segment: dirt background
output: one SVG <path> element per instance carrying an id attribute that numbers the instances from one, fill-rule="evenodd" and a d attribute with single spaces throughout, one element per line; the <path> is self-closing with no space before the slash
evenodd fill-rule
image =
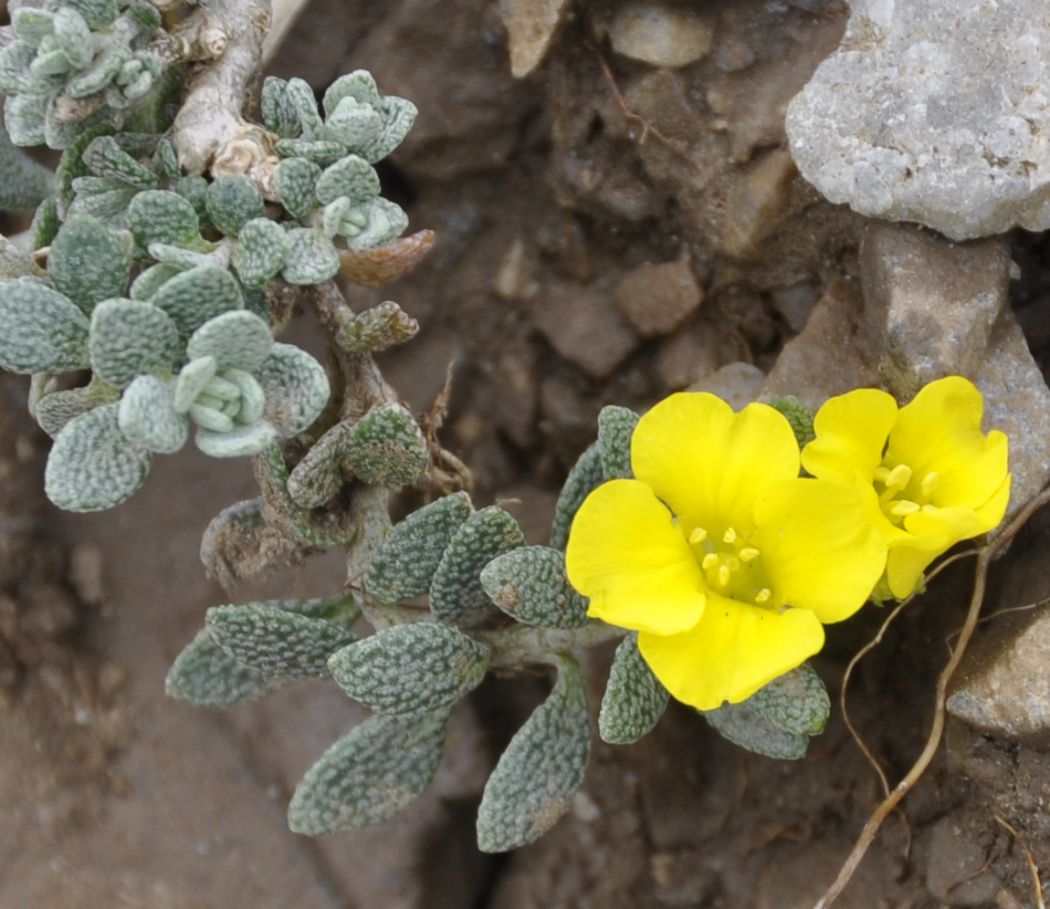
<path id="1" fill-rule="evenodd" d="M 736 750 L 687 709 L 672 707 L 652 735 L 631 748 L 596 747 L 586 784 L 568 816 L 544 840 L 506 857 L 481 856 L 473 845 L 473 819 L 485 777 L 505 741 L 546 689 L 543 678 L 486 683 L 457 713 L 445 764 L 423 800 L 401 818 L 373 830 L 310 841 L 286 831 L 285 804 L 301 773 L 363 713 L 334 686 L 307 682 L 227 713 L 198 711 L 164 697 L 163 676 L 210 606 L 227 600 L 197 560 L 200 534 L 215 512 L 254 493 L 248 464 L 217 462 L 191 452 L 157 461 L 144 491 L 114 512 L 83 517 L 57 513 L 40 495 L 46 440 L 23 418 L 24 383 L 0 378 L 0 805 L 0 907 L 42 907 L 471 909 L 707 907 L 805 909 L 829 883 L 880 794 L 877 778 L 851 739 L 838 712 L 803 762 L 777 763 Z M 455 362 L 455 393 L 444 439 L 475 470 L 479 502 L 510 498 L 532 542 L 544 542 L 558 485 L 594 432 L 597 412 L 607 402 L 643 408 L 673 389 L 706 387 L 745 401 L 828 287 L 854 280 L 859 217 L 823 202 L 797 175 L 784 148 L 783 107 L 842 34 L 845 11 L 841 3 L 707 0 L 701 11 L 717 38 L 706 57 L 678 71 L 655 69 L 613 54 L 606 33 L 618 3 L 578 2 L 540 70 L 520 82 L 510 77 L 504 26 L 495 4 L 481 0 L 314 0 L 271 64 L 274 74 L 303 76 L 319 91 L 347 69 L 369 68 L 384 91 L 413 99 L 422 112 L 409 141 L 381 170 L 386 194 L 407 207 L 414 226 L 437 230 L 437 248 L 415 274 L 380 292 L 352 291 L 354 306 L 392 297 L 423 323 L 419 338 L 382 361 L 388 379 L 418 411 L 427 407 Z M 960 906 L 1035 907 L 1030 861 L 1050 868 L 1050 757 L 1038 747 L 994 740 L 954 723 L 935 768 L 886 827 L 839 905 L 855 909 Z M 894 780 L 921 748 L 931 712 L 934 682 L 969 598 L 968 567 L 948 571 L 861 666 L 850 695 L 851 717 Z M 1050 592 L 1039 568 L 1050 551 L 1050 522 L 1036 520 L 995 571 L 988 611 L 1031 603 Z M 1013 289 L 1015 309 L 1045 372 L 1050 362 L 1050 274 L 1039 238 L 1022 237 L 1014 250 L 1026 278 Z M 336 553 L 236 595 L 323 595 L 340 588 L 343 567 Z M 845 663 L 884 618 L 873 608 L 834 629 L 817 666 L 836 698 Z M 296 340 L 322 354 L 309 312 L 292 325 Z M 596 705 L 609 653 L 589 658 Z"/>

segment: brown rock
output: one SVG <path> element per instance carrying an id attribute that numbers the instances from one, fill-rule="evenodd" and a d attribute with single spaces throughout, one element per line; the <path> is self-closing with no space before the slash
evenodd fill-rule
<path id="1" fill-rule="evenodd" d="M 593 377 L 600 379 L 609 376 L 639 345 L 639 339 L 606 293 L 592 287 L 584 288 L 568 286 L 552 290 L 544 299 L 539 300 L 534 308 L 536 326 L 563 358 Z"/>
<path id="2" fill-rule="evenodd" d="M 500 0 L 499 12 L 508 31 L 511 71 L 515 78 L 521 78 L 529 74 L 542 60 L 554 39 L 562 23 L 568 4 L 568 0 Z"/>
<path id="3" fill-rule="evenodd" d="M 703 293 L 687 261 L 679 260 L 655 265 L 646 263 L 630 271 L 619 280 L 614 293 L 616 303 L 638 331 L 645 337 L 669 334 L 698 309 L 703 299 Z"/>
<path id="4" fill-rule="evenodd" d="M 729 364 L 690 386 L 690 391 L 708 391 L 728 402 L 735 410 L 739 410 L 758 398 L 765 376 L 761 370 L 752 364 L 744 362 L 735 362 Z"/>
<path id="5" fill-rule="evenodd" d="M 661 3 L 639 2 L 622 7 L 617 13 L 610 31 L 613 48 L 619 53 L 637 61 L 661 67 L 676 68 L 695 62 L 708 54 L 714 41 L 714 29 L 712 23 L 692 9 L 675 7 Z"/>
<path id="6" fill-rule="evenodd" d="M 702 321 L 687 325 L 663 344 L 657 354 L 656 368 L 663 387 L 668 390 L 681 390 L 698 381 L 716 370 L 723 362 L 725 343 L 715 326 Z"/>
<path id="7" fill-rule="evenodd" d="M 746 258 L 754 256 L 760 252 L 760 241 L 773 230 L 788 207 L 791 181 L 797 176 L 797 171 L 788 151 L 784 149 L 775 149 L 768 152 L 744 172 L 730 190 L 728 201 L 728 219 L 725 225 L 722 246 L 730 255 Z"/>

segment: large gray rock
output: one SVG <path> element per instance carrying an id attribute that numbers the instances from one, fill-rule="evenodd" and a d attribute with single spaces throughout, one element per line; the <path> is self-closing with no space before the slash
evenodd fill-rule
<path id="1" fill-rule="evenodd" d="M 840 48 L 823 62 L 802 92 L 789 105 L 786 124 L 792 153 L 803 175 L 834 203 L 845 203 L 864 215 L 920 222 L 958 240 L 1000 233 L 1018 225 L 1037 232 L 1050 227 L 1050 25 L 1043 0 L 849 0 L 853 12 Z"/>

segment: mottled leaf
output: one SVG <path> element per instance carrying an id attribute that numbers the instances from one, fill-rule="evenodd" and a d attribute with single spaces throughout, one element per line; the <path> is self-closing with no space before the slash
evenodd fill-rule
<path id="1" fill-rule="evenodd" d="M 87 366 L 88 320 L 81 310 L 62 294 L 32 279 L 0 282 L 0 356 L 0 366 L 9 371 L 23 373 L 44 372 L 59 373 Z"/>
<path id="2" fill-rule="evenodd" d="M 234 236 L 238 234 L 242 226 L 252 219 L 260 218 L 264 212 L 264 203 L 262 195 L 251 180 L 242 175 L 230 175 L 217 178 L 208 188 L 206 195 L 206 204 L 207 212 L 214 226 L 224 234 Z"/>
<path id="3" fill-rule="evenodd" d="M 307 228 L 300 228 L 289 231 L 289 246 L 282 276 L 288 283 L 298 285 L 311 285 L 323 283 L 338 273 L 340 264 L 339 254 L 329 238 L 319 229 Z"/>
<path id="4" fill-rule="evenodd" d="M 643 737 L 655 726 L 667 706 L 669 694 L 643 659 L 637 645 L 637 634 L 631 633 L 622 641 L 615 652 L 599 715 L 599 732 L 602 739 L 611 744 L 629 744 Z"/>
<path id="5" fill-rule="evenodd" d="M 375 169 L 363 159 L 355 155 L 349 155 L 328 167 L 316 182 L 315 193 L 320 203 L 326 205 L 341 197 L 347 197 L 352 205 L 357 205 L 372 199 L 378 195 L 380 190 L 380 181 Z"/>
<path id="6" fill-rule="evenodd" d="M 772 723 L 790 733 L 813 736 L 822 732 L 830 714 L 830 699 L 822 679 L 809 664 L 805 664 L 772 681 L 753 695 L 748 702 Z"/>
<path id="7" fill-rule="evenodd" d="M 424 476 L 429 464 L 429 455 L 426 440 L 419 425 L 408 410 L 399 404 L 391 403 L 373 409 L 355 424 L 348 435 L 345 449 L 346 465 L 358 477 L 366 483 L 394 488 L 414 484 Z"/>
<path id="8" fill-rule="evenodd" d="M 708 722 L 728 741 L 760 755 L 781 760 L 798 760 L 804 756 L 808 747 L 809 737 L 784 730 L 770 721 L 749 701 L 736 704 L 728 704 L 719 709 L 702 713 Z"/>
<path id="9" fill-rule="evenodd" d="M 170 696 L 203 707 L 228 707 L 259 696 L 279 686 L 284 680 L 278 677 L 270 677 L 233 659 L 213 641 L 209 629 L 204 627 L 176 659 L 168 673 L 165 683 L 166 693 Z"/>
<path id="10" fill-rule="evenodd" d="M 185 416 L 175 411 L 172 391 L 169 385 L 153 375 L 141 375 L 129 384 L 121 399 L 118 412 L 118 424 L 123 435 L 131 442 L 154 453 L 173 453 L 181 449 L 187 441 L 189 432 L 189 421 Z"/>
<path id="11" fill-rule="evenodd" d="M 328 400 L 330 389 L 324 368 L 308 353 L 292 345 L 276 343 L 267 358 L 259 368 L 255 376 L 264 390 L 266 398 L 265 418 L 276 426 L 282 437 L 289 437 L 304 431 L 317 419 Z"/>
<path id="12" fill-rule="evenodd" d="M 137 242 L 145 250 L 152 243 L 156 242 L 178 246 L 187 246 L 199 238 L 199 219 L 194 207 L 178 193 L 162 190 L 149 190 L 136 194 L 128 209 L 128 225 Z"/>
<path id="13" fill-rule="evenodd" d="M 598 416 L 598 444 L 604 477 L 608 480 L 633 477 L 631 466 L 631 438 L 640 417 L 628 408 L 611 405 L 603 408 Z"/>
<path id="14" fill-rule="evenodd" d="M 187 338 L 206 322 L 228 311 L 239 309 L 243 306 L 243 300 L 235 278 L 226 270 L 211 266 L 200 266 L 177 274 L 162 284 L 150 298 L 150 302 L 166 312 L 176 324 L 182 337 Z"/>
<path id="15" fill-rule="evenodd" d="M 241 227 L 237 244 L 232 255 L 232 264 L 244 284 L 250 286 L 261 286 L 279 273 L 284 267 L 290 242 L 287 232 L 275 222 L 266 218 L 257 218 L 247 222 Z"/>
<path id="16" fill-rule="evenodd" d="M 568 541 L 570 527 L 574 516 L 588 494 L 605 480 L 599 443 L 594 443 L 584 451 L 570 472 L 563 486 L 556 503 L 550 543 L 551 547 L 564 551 Z"/>
<path id="17" fill-rule="evenodd" d="M 583 626 L 587 621 L 587 601 L 569 585 L 566 575 L 564 554 L 559 550 L 543 546 L 524 546 L 499 556 L 488 563 L 481 571 L 481 583 L 490 600 L 505 613 L 525 624 L 543 627 L 569 629 Z"/>
<path id="18" fill-rule="evenodd" d="M 57 288 L 89 315 L 98 301 L 124 296 L 132 263 L 131 248 L 125 232 L 121 237 L 111 231 L 98 219 L 84 214 L 71 217 L 60 228 L 51 247 L 48 258 L 48 271 Z"/>
<path id="19" fill-rule="evenodd" d="M 173 320 L 162 310 L 148 302 L 117 298 L 103 301 L 95 307 L 90 323 L 89 353 L 92 370 L 106 382 L 118 388 L 126 387 L 135 378 L 159 369 L 170 369 L 181 355 L 178 330 Z"/>
<path id="20" fill-rule="evenodd" d="M 214 358 L 219 369 L 238 369 L 251 373 L 258 369 L 267 358 L 273 346 L 273 339 L 269 327 L 260 317 L 244 310 L 232 310 L 211 319 L 195 331 L 187 343 L 186 354 L 191 359 L 209 356 Z"/>

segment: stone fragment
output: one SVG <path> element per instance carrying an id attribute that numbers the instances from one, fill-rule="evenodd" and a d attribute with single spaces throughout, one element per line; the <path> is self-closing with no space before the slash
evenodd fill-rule
<path id="1" fill-rule="evenodd" d="M 642 336 L 649 337 L 669 334 L 697 310 L 703 300 L 703 293 L 687 261 L 678 260 L 654 265 L 647 263 L 637 267 L 623 276 L 615 287 L 614 298 L 620 309 Z"/>
<path id="2" fill-rule="evenodd" d="M 634 60 L 660 67 L 675 68 L 682 67 L 701 59 L 708 54 L 714 41 L 714 28 L 708 20 L 692 9 L 650 2 L 630 3 L 618 10 L 611 27 L 610 34 L 613 48 L 619 53 Z"/>
<path id="3" fill-rule="evenodd" d="M 725 339 L 715 326 L 700 320 L 685 327 L 665 341 L 657 354 L 656 367 L 661 383 L 667 390 L 681 390 L 699 381 L 717 369 L 724 361 Z"/>
<path id="4" fill-rule="evenodd" d="M 523 78 L 540 64 L 551 45 L 564 19 L 570 0 L 501 0 L 499 7 L 500 15 L 508 32 L 511 70 L 514 78 Z"/>
<path id="5" fill-rule="evenodd" d="M 729 403 L 736 411 L 757 399 L 765 378 L 764 373 L 757 367 L 749 363 L 739 361 L 728 364 L 709 376 L 691 385 L 688 390 L 711 392 Z"/>
<path id="6" fill-rule="evenodd" d="M 609 295 L 594 287 L 567 286 L 563 288 L 551 288 L 547 295 L 538 300 L 534 309 L 536 326 L 563 358 L 594 378 L 600 379 L 609 376 L 639 345 L 639 339 L 611 300 Z"/>
<path id="7" fill-rule="evenodd" d="M 1050 59 L 1050 24 L 1041 0 L 976 0 L 965 5 L 949 0 L 897 3 L 892 0 L 850 0 L 852 14 L 839 49 L 823 62 L 801 93 L 789 104 L 786 125 L 792 153 L 803 175 L 832 202 L 845 203 L 862 214 L 888 219 L 917 221 L 958 240 L 1004 232 L 1018 225 L 1037 232 L 1050 227 Z"/>
<path id="8" fill-rule="evenodd" d="M 999 829 L 987 815 L 972 809 L 963 809 L 950 813 L 936 822 L 928 834 L 928 855 L 925 876 L 927 889 L 939 902 L 954 907 L 985 907 L 995 905 L 995 897 L 1002 885 L 1001 879 L 989 869 L 988 856 L 993 853 L 996 834 Z"/>
<path id="9" fill-rule="evenodd" d="M 728 200 L 728 216 L 721 245 L 728 254 L 744 258 L 753 257 L 761 253 L 760 241 L 775 229 L 788 206 L 791 181 L 795 178 L 797 172 L 789 153 L 783 149 L 773 149 L 747 168 L 739 179 L 732 185 Z"/>
<path id="10" fill-rule="evenodd" d="M 771 290 L 769 296 L 772 307 L 783 319 L 790 330 L 797 333 L 803 330 L 820 295 L 820 287 L 809 281 L 802 281 L 791 285 Z"/>

